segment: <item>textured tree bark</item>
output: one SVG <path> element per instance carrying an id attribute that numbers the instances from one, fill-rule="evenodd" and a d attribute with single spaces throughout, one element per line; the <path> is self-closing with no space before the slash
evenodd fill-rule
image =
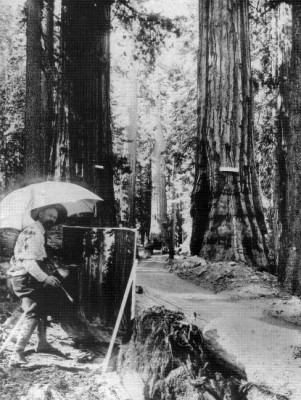
<path id="1" fill-rule="evenodd" d="M 196 158 L 196 170 L 191 212 L 193 219 L 191 250 L 192 254 L 200 254 L 214 260 L 233 260 L 254 265 L 258 268 L 266 268 L 268 264 L 265 237 L 266 231 L 259 186 L 254 162 L 253 127 L 253 108 L 250 59 L 248 17 L 248 2 L 235 0 L 201 0 L 199 9 L 200 19 L 200 45 L 198 69 L 198 146 Z"/>
<path id="2" fill-rule="evenodd" d="M 286 215 L 287 205 L 287 186 L 288 182 L 287 177 L 287 151 L 289 132 L 290 90 L 288 76 L 289 78 L 291 63 L 291 41 L 292 43 L 291 32 L 292 29 L 291 20 L 280 27 L 282 34 L 291 40 L 285 40 L 285 45 L 280 41 L 280 47 L 279 51 L 280 55 L 279 76 L 278 115 L 277 124 L 276 143 L 275 156 L 276 160 L 275 165 L 275 178 L 273 195 L 274 207 L 273 229 L 276 271 L 280 281 L 283 282 L 285 278 L 285 261 L 287 256 L 285 246 L 281 244 L 285 239 L 287 232 L 287 219 Z M 279 19 L 288 6 L 283 4 L 279 6 L 278 15 Z"/>
<path id="3" fill-rule="evenodd" d="M 49 167 L 50 151 L 53 139 L 52 136 L 54 117 L 53 91 L 54 79 L 53 80 L 54 72 L 54 0 L 47 0 L 44 11 L 43 30 L 44 44 L 42 77 L 41 90 L 41 102 L 42 108 L 41 129 L 42 135 L 45 139 L 45 170 L 49 173 Z"/>
<path id="4" fill-rule="evenodd" d="M 75 300 L 75 307 L 63 305 L 61 315 L 61 321 L 66 331 L 72 332 L 75 337 L 82 338 L 86 332 L 96 340 L 102 328 L 114 327 L 126 287 L 135 259 L 135 231 L 130 229 L 110 229 L 75 227 L 63 227 L 63 243 L 64 263 L 76 265 L 71 272 L 68 282 L 65 287 Z M 128 298 L 122 322 L 121 330 L 124 334 L 129 327 L 129 323 L 132 317 L 131 313 L 132 307 L 132 293 Z M 105 328 L 100 336 L 103 337 L 105 333 Z"/>
<path id="5" fill-rule="evenodd" d="M 165 240 L 166 236 L 167 208 L 166 189 L 165 172 L 163 162 L 163 153 L 165 149 L 165 140 L 163 134 L 161 122 L 161 104 L 160 83 L 158 78 L 158 83 L 156 105 L 157 123 L 153 138 L 153 145 L 151 157 L 152 188 L 151 209 L 151 215 L 150 238 L 152 239 Z"/>
<path id="6" fill-rule="evenodd" d="M 102 226 L 115 226 L 115 216 L 113 182 L 112 147 L 112 141 L 110 125 L 110 1 L 79 0 L 75 2 L 71 0 L 62 0 L 62 17 L 61 46 L 63 58 L 62 73 L 62 89 L 57 138 L 53 146 L 57 150 L 54 158 L 55 168 L 54 179 L 63 180 L 69 180 L 83 182 L 103 198 L 102 209 Z"/>
<path id="7" fill-rule="evenodd" d="M 140 224 L 140 228 L 139 229 L 141 237 L 141 242 L 143 246 L 145 242 L 145 239 L 149 239 L 150 228 L 151 218 L 151 185 L 152 187 L 151 178 L 151 161 L 147 165 L 143 166 L 138 162 L 137 169 L 137 180 L 136 184 L 137 198 L 137 204 L 136 215 L 137 219 Z"/>
<path id="8" fill-rule="evenodd" d="M 137 69 L 135 63 L 134 55 L 135 51 L 135 40 L 134 36 L 133 27 L 132 28 L 132 47 L 131 51 L 132 55 L 132 63 L 129 75 L 129 81 L 130 85 L 129 89 L 130 93 L 130 102 L 128 108 L 129 120 L 129 124 L 127 128 L 128 136 L 128 156 L 131 172 L 129 175 L 128 196 L 128 227 L 135 227 L 135 203 L 136 181 L 136 172 L 137 150 L 137 133 L 138 111 L 138 105 L 137 96 L 138 84 Z"/>
<path id="9" fill-rule="evenodd" d="M 27 18 L 27 26 L 26 35 L 27 39 L 26 52 L 26 102 L 25 125 L 25 174 L 28 179 L 42 178 L 45 173 L 45 138 L 41 129 L 41 78 L 42 58 L 41 35 L 41 24 L 42 0 L 27 0 L 26 6 Z"/>
<path id="10" fill-rule="evenodd" d="M 70 62 L 71 53 L 68 46 L 68 40 L 69 18 L 67 5 L 62 1 L 61 12 L 60 48 L 62 57 L 57 101 L 55 107 L 55 112 L 56 116 L 55 121 L 55 126 L 51 149 L 50 156 L 50 167 L 49 176 L 54 178 L 57 181 L 71 181 L 70 164 L 70 154 L 69 150 L 70 146 L 70 141 L 69 132 L 70 128 L 69 123 L 69 110 L 72 86 L 68 75 L 68 71 L 67 67 Z"/>
<path id="11" fill-rule="evenodd" d="M 301 295 L 301 215 L 300 211 L 301 197 L 301 177 L 300 173 L 301 167 L 301 117 L 300 113 L 301 105 L 301 87 L 300 83 L 301 75 L 301 4 L 295 2 L 292 6 L 292 47 L 291 68 L 289 81 L 290 87 L 289 133 L 287 144 L 287 153 L 286 164 L 287 172 L 286 211 L 286 219 L 283 225 L 283 233 L 281 239 L 281 244 L 279 264 L 279 272 L 280 278 L 286 288 L 290 290 L 297 295 Z"/>

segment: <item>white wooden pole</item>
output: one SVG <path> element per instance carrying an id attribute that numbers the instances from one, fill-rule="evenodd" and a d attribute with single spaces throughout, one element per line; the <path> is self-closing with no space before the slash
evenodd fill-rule
<path id="1" fill-rule="evenodd" d="M 105 373 L 107 370 L 109 362 L 113 348 L 117 335 L 120 324 L 126 304 L 127 299 L 136 273 L 136 267 L 138 263 L 138 259 L 135 259 L 129 279 L 126 288 L 120 309 L 118 315 L 109 347 L 108 351 L 103 364 L 102 373 Z M 136 251 L 133 256 L 136 257 Z M 136 250 L 136 246 L 135 244 L 135 248 Z M 135 290 L 135 288 L 132 289 Z"/>

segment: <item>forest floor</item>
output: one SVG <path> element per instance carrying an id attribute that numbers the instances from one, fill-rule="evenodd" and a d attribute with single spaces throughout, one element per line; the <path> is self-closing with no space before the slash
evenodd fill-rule
<path id="1" fill-rule="evenodd" d="M 137 302 L 137 311 L 156 305 L 164 305 L 167 309 L 183 311 L 191 321 L 199 326 L 205 332 L 210 327 L 231 336 L 234 329 L 240 337 L 235 337 L 236 348 L 234 349 L 235 357 L 244 363 L 249 380 L 272 388 L 275 392 L 286 395 L 288 399 L 301 400 L 300 376 L 301 372 L 301 300 L 282 290 L 277 283 L 276 278 L 266 273 L 256 272 L 250 268 L 240 266 L 233 262 L 225 263 L 209 263 L 198 257 L 178 257 L 171 263 L 166 256 L 155 255 L 140 262 L 137 271 L 137 286 L 141 288 L 136 296 Z M 75 347 L 73 342 L 57 324 L 52 323 L 48 331 L 48 339 L 65 357 L 36 353 L 32 350 L 36 339 L 34 335 L 30 344 L 28 357 L 29 363 L 26 367 L 8 368 L 9 360 L 13 347 L 12 343 L 0 359 L 0 400 L 52 400 L 86 400 L 91 399 L 116 400 L 143 399 L 129 394 L 134 383 L 121 381 L 114 371 L 114 356 L 108 373 L 102 375 L 101 368 L 106 349 Z M 16 305 L 8 302 L 4 288 L 0 289 L 0 322 L 4 322 L 7 315 Z M 7 334 L 0 325 L 0 345 Z M 240 344 L 241 338 L 245 345 Z"/>
<path id="2" fill-rule="evenodd" d="M 61 354 L 36 353 L 34 349 L 36 341 L 36 334 L 33 335 L 26 352 L 26 356 L 29 362 L 25 366 L 10 367 L 9 363 L 14 344 L 11 343 L 0 359 L 0 400 L 102 400 L 129 400 L 129 396 L 125 392 L 118 376 L 114 371 L 103 374 L 101 370 L 105 355 L 107 349 L 101 349 L 94 347 L 75 346 L 73 341 L 56 323 L 52 323 L 47 330 L 47 339 Z M 0 326 L 0 336 L 4 339 L 7 334 Z M 115 358 L 113 355 L 108 371 L 112 371 Z M 5 310 L 5 300 L 0 305 Z M 4 341 L 0 339 L 0 345 Z"/>

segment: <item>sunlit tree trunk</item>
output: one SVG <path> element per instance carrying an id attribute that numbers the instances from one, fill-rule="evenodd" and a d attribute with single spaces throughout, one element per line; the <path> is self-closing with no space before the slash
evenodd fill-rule
<path id="1" fill-rule="evenodd" d="M 285 213 L 286 218 L 283 227 L 283 232 L 281 237 L 279 266 L 280 272 L 280 278 L 286 288 L 290 290 L 297 295 L 301 295 L 301 189 L 301 116 L 300 112 L 301 108 L 301 87 L 300 83 L 301 79 L 301 4 L 294 2 L 292 6 L 292 44 L 291 69 L 289 77 L 290 88 L 289 115 L 289 133 L 287 143 L 287 154 L 286 161 L 287 176 Z"/>
<path id="2" fill-rule="evenodd" d="M 276 139 L 275 160 L 275 181 L 273 193 L 274 207 L 273 229 L 276 270 L 279 279 L 283 282 L 285 278 L 285 260 L 287 256 L 285 248 L 281 244 L 285 237 L 287 230 L 287 220 L 286 215 L 287 203 L 287 149 L 289 133 L 289 121 L 290 99 L 289 82 L 288 78 L 290 69 L 291 53 L 291 8 L 286 4 L 281 4 L 275 12 L 277 20 L 278 46 L 278 53 L 277 55 L 279 68 L 278 75 L 279 84 L 278 105 L 278 111 Z"/>
<path id="3" fill-rule="evenodd" d="M 249 263 L 259 268 L 267 268 L 267 251 L 264 237 L 266 230 L 259 187 L 254 160 L 253 129 L 253 107 L 250 60 L 248 13 L 248 0 L 201 0 L 199 8 L 200 24 L 200 44 L 198 68 L 198 146 L 196 158 L 196 170 L 194 187 L 192 197 L 192 207 L 193 227 L 191 245 L 191 254 L 200 254 L 213 260 L 232 260 Z"/>
<path id="4" fill-rule="evenodd" d="M 62 16 L 61 49 L 63 58 L 62 71 L 62 92 L 60 96 L 60 103 L 58 130 L 55 146 L 56 150 L 54 159 L 55 169 L 55 179 L 78 181 L 83 183 L 102 197 L 102 225 L 115 226 L 115 215 L 113 181 L 112 148 L 112 139 L 110 125 L 110 7 L 111 1 L 74 0 L 62 0 Z"/>
<path id="5" fill-rule="evenodd" d="M 27 26 L 26 35 L 27 39 L 26 54 L 27 59 L 26 64 L 26 103 L 25 126 L 25 174 L 28 179 L 42 178 L 45 173 L 45 139 L 41 127 L 41 76 L 42 58 L 41 35 L 42 0 L 27 0 L 26 4 L 27 22 Z"/>
<path id="6" fill-rule="evenodd" d="M 166 236 L 167 209 L 166 190 L 165 170 L 163 160 L 163 153 L 165 149 L 165 142 L 161 122 L 161 102 L 160 83 L 158 78 L 156 106 L 157 121 L 156 128 L 153 134 L 153 145 L 151 157 L 152 188 L 151 207 L 151 215 L 150 238 L 153 239 L 164 240 Z"/>
<path id="7" fill-rule="evenodd" d="M 176 165 L 176 157 L 174 157 L 173 164 L 173 169 L 172 186 L 171 190 L 172 206 L 171 218 L 171 222 L 168 228 L 168 235 L 169 255 L 169 259 L 174 259 L 175 252 L 176 238 L 176 230 L 177 212 L 176 193 L 175 182 L 177 170 Z"/>
<path id="8" fill-rule="evenodd" d="M 129 181 L 127 193 L 128 193 L 128 227 L 135 227 L 135 203 L 136 181 L 136 172 L 137 150 L 137 133 L 138 111 L 138 103 L 137 98 L 138 84 L 137 69 L 135 63 L 134 55 L 135 51 L 135 40 L 133 35 L 132 37 L 132 46 L 131 53 L 132 62 L 129 75 L 129 87 L 130 99 L 128 108 L 129 122 L 127 129 L 128 135 L 128 156 L 129 164 L 131 171 L 129 175 Z M 133 34 L 133 27 L 132 32 Z"/>

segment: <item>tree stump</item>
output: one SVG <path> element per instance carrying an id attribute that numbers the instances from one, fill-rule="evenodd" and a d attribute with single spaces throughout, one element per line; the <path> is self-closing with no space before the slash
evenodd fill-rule
<path id="1" fill-rule="evenodd" d="M 89 331 L 89 336 L 93 336 L 96 341 L 106 341 L 109 337 L 104 338 L 106 330 L 110 333 L 115 324 L 126 287 L 132 269 L 135 256 L 135 249 L 136 235 L 134 230 L 122 228 L 99 228 L 64 226 L 62 246 L 64 264 L 69 265 L 70 275 L 65 287 L 75 301 L 75 305 L 67 304 L 62 305 L 60 315 L 62 326 L 67 332 L 80 338 L 85 337 Z M 130 326 L 133 291 L 131 291 L 126 305 L 120 330 L 125 334 Z"/>

